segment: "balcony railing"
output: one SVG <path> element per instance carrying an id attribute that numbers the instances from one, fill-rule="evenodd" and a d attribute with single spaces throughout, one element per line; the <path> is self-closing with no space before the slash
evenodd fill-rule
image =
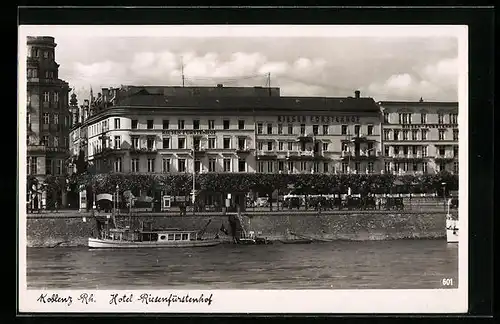
<path id="1" fill-rule="evenodd" d="M 133 147 L 130 149 L 132 153 L 152 153 L 157 151 L 157 148 L 155 147 Z"/>
<path id="2" fill-rule="evenodd" d="M 68 151 L 68 149 L 67 148 L 59 147 L 52 147 L 44 145 L 28 145 L 27 147 L 27 151 L 30 152 L 48 152 L 63 153 L 67 153 Z"/>

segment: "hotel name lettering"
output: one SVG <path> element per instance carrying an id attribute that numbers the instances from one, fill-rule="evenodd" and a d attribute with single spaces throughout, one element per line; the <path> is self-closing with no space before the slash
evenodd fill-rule
<path id="1" fill-rule="evenodd" d="M 199 130 L 188 130 L 190 129 L 182 130 L 177 129 L 175 130 L 163 130 L 162 133 L 164 135 L 215 135 L 217 131 L 213 130 L 205 130 L 207 129 Z"/>
<path id="2" fill-rule="evenodd" d="M 304 123 L 310 122 L 315 123 L 325 123 L 323 124 L 332 123 L 360 123 L 360 116 L 278 116 L 278 123 L 293 123 L 297 122 Z"/>

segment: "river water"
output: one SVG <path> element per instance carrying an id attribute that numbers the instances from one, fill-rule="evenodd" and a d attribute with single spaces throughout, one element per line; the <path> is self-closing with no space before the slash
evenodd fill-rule
<path id="1" fill-rule="evenodd" d="M 122 250 L 90 250 L 86 248 L 27 248 L 27 289 L 138 289 L 142 288 L 165 289 L 169 288 L 186 289 L 376 289 L 411 289 L 458 288 L 458 244 L 447 244 L 446 240 L 396 240 L 355 242 L 343 241 L 297 245 L 276 243 L 272 245 L 242 246 L 228 244 L 203 248 L 177 248 Z M 453 278 L 453 285 L 445 287 L 441 283 L 443 278 Z"/>

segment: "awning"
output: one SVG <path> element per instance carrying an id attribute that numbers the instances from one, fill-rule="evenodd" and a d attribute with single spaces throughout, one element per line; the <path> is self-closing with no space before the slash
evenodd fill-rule
<path id="1" fill-rule="evenodd" d="M 99 194 L 96 196 L 96 200 L 98 201 L 102 200 L 106 200 L 113 201 L 113 195 L 109 194 Z"/>

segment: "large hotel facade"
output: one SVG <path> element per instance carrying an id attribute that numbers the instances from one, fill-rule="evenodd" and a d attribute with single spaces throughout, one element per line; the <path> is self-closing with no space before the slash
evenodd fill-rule
<path id="1" fill-rule="evenodd" d="M 100 172 L 145 172 L 150 173 L 193 172 L 332 173 L 376 173 L 383 170 L 381 138 L 380 109 L 372 98 L 362 98 L 357 90 L 353 97 L 343 98 L 297 97 L 283 97 L 279 95 L 279 88 L 227 88 L 219 85 L 215 87 L 129 87 L 118 89 L 103 89 L 95 105 L 84 106 L 77 112 L 79 121 L 71 134 L 73 155 L 83 149 L 88 158 Z M 87 134 L 87 140 L 80 139 L 82 132 Z"/>

